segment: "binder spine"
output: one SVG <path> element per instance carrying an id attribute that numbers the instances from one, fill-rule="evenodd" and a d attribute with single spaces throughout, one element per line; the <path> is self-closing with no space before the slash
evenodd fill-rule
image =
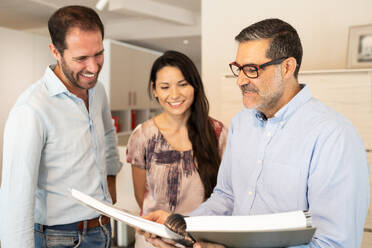
<path id="1" fill-rule="evenodd" d="M 306 210 L 302 212 L 304 213 L 306 220 L 306 227 L 312 227 L 311 213 L 308 211 Z"/>

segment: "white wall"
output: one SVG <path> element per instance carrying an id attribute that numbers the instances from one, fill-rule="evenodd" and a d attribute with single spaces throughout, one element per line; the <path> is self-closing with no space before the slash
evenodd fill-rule
<path id="1" fill-rule="evenodd" d="M 0 183 L 1 181 L 2 155 L 2 148 L 3 130 L 9 111 L 14 104 L 18 96 L 29 86 L 41 78 L 48 64 L 55 63 L 51 55 L 50 56 L 48 45 L 50 40 L 49 37 L 45 37 L 23 32 L 2 28 L 0 28 L 0 96 L 0 169 Z"/>
<path id="2" fill-rule="evenodd" d="M 222 119 L 220 109 L 223 102 L 219 101 L 221 93 L 219 89 L 223 75 L 230 73 L 228 63 L 234 61 L 237 45 L 233 38 L 244 28 L 258 21 L 268 18 L 279 18 L 285 20 L 296 28 L 301 38 L 304 51 L 302 70 L 323 69 L 338 69 L 346 67 L 346 60 L 349 26 L 372 23 L 372 0 L 330 0 L 326 1 L 322 0 L 307 1 L 303 0 L 275 0 L 259 1 L 237 0 L 230 1 L 222 0 L 203 0 L 202 5 L 202 76 L 207 92 L 211 107 L 211 115 Z"/>

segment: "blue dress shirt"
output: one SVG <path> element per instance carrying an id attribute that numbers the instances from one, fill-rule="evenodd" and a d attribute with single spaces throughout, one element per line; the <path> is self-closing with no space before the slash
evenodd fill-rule
<path id="1" fill-rule="evenodd" d="M 107 183 L 107 175 L 115 175 L 120 169 L 122 165 L 119 160 L 116 144 L 117 140 L 104 87 L 98 82 L 94 88 L 89 89 L 89 112 L 86 107 L 83 100 L 70 93 L 65 86 L 54 73 L 53 66 L 47 68 L 43 78 L 32 86 L 19 97 L 15 105 L 10 112 L 4 131 L 3 167 L 1 197 L 3 218 L 2 243 L 3 247 L 34 247 L 34 222 L 46 225 L 66 224 L 97 217 L 98 213 L 92 209 L 81 205 L 72 199 L 69 195 L 69 188 L 75 188 L 95 198 L 111 203 L 111 198 Z"/>
<path id="2" fill-rule="evenodd" d="M 235 116 L 230 127 L 228 141 L 218 176 L 218 181 L 213 193 L 209 199 L 194 211 L 190 215 L 247 215 L 273 213 L 297 210 L 309 210 L 312 214 L 312 223 L 317 229 L 311 244 L 301 247 L 332 247 L 343 248 L 360 247 L 362 239 L 363 229 L 369 204 L 369 167 L 364 147 L 360 138 L 352 124 L 341 115 L 314 99 L 306 86 L 302 85 L 302 89 L 291 101 L 276 113 L 274 117 L 265 120 L 261 114 L 255 110 L 245 109 Z"/>

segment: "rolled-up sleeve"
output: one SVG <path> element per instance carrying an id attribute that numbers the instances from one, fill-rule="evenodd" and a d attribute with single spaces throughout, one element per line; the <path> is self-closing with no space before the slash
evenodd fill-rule
<path id="1" fill-rule="evenodd" d="M 116 175 L 120 170 L 122 166 L 122 164 L 119 159 L 119 156 L 117 146 L 117 140 L 116 133 L 114 129 L 112 129 L 105 133 L 105 140 L 106 154 L 107 174 L 110 175 Z"/>
<path id="2" fill-rule="evenodd" d="M 105 136 L 105 157 L 107 168 L 107 174 L 110 175 L 116 175 L 120 170 L 122 166 L 122 164 L 120 161 L 117 146 L 118 143 L 116 133 L 115 127 L 113 126 L 111 113 L 106 94 L 102 86 L 103 94 L 103 106 L 102 113 L 104 126 Z"/>
<path id="3" fill-rule="evenodd" d="M 308 183 L 308 195 L 309 209 L 312 214 L 312 220 L 313 224 L 317 229 L 312 241 L 308 246 L 297 246 L 300 247 L 336 247 L 340 248 L 357 247 L 361 246 L 364 224 L 369 204 L 369 167 L 365 151 L 361 140 L 355 129 L 350 124 L 324 133 L 320 136 L 314 150 L 312 161 L 310 167 Z"/>
<path id="4" fill-rule="evenodd" d="M 2 194 L 1 196 L 3 220 L 2 221 L 2 247 L 34 247 L 34 221 L 35 193 L 37 185 L 40 161 L 41 155 L 45 140 L 45 136 L 41 119 L 39 119 L 37 113 L 28 106 L 23 105 L 14 107 L 10 113 L 4 129 L 3 152 Z"/>

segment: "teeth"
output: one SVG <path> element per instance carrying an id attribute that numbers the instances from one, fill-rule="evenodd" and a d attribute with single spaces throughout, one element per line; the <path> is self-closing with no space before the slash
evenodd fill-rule
<path id="1" fill-rule="evenodd" d="M 183 102 L 176 102 L 172 103 L 168 103 L 171 105 L 174 106 L 181 104 Z"/>
<path id="2" fill-rule="evenodd" d="M 86 77 L 94 77 L 94 74 L 86 74 L 82 73 L 83 76 Z"/>

